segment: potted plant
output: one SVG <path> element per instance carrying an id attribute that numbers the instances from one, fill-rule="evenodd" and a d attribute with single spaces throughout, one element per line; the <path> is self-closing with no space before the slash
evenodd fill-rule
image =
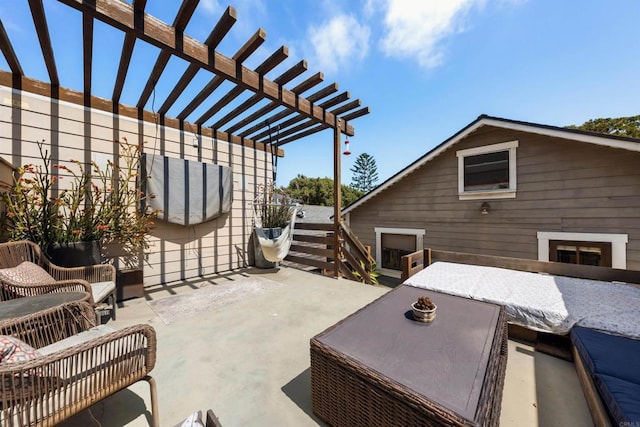
<path id="1" fill-rule="evenodd" d="M 276 239 L 281 235 L 282 231 L 289 223 L 291 219 L 291 213 L 292 207 L 284 202 L 277 204 L 263 204 L 261 207 L 261 220 L 262 228 L 270 239 Z"/>
<path id="2" fill-rule="evenodd" d="M 285 258 L 282 254 L 287 252 L 290 245 L 290 240 L 288 245 L 284 242 L 278 240 L 281 236 L 285 228 L 291 224 L 295 206 L 290 198 L 282 191 L 276 189 L 274 183 L 268 183 L 259 187 L 259 195 L 254 204 L 254 225 L 256 229 L 253 236 L 254 261 L 256 266 L 260 268 L 272 268 L 276 266 L 276 259 Z M 268 248 L 270 255 L 265 256 L 263 245 L 265 239 L 271 240 L 274 243 L 269 243 Z M 263 239 L 263 244 L 260 243 L 260 239 Z M 279 249 L 287 248 L 283 251 Z"/>
<path id="3" fill-rule="evenodd" d="M 435 303 L 427 296 L 423 296 L 418 298 L 419 299 L 412 304 L 413 316 L 415 320 L 426 323 L 431 322 L 435 319 L 437 307 Z"/>
<path id="4" fill-rule="evenodd" d="M 101 263 L 106 248 L 113 243 L 121 245 L 128 261 L 135 265 L 148 247 L 148 233 L 158 212 L 142 207 L 147 196 L 138 190 L 137 185 L 141 146 L 124 141 L 119 143 L 119 162 L 108 161 L 106 167 L 101 167 L 93 161 L 88 171 L 80 161 L 71 160 L 68 165 L 52 163 L 49 153 L 44 147 L 44 141 L 38 143 L 42 163 L 37 165 L 29 164 L 20 168 L 12 186 L 1 196 L 6 205 L 5 228 L 12 240 L 30 240 L 38 244 L 58 265 L 71 266 Z M 60 191 L 53 191 L 57 181 Z M 55 169 L 59 174 L 52 174 Z M 80 260 L 86 254 L 86 259 Z"/>

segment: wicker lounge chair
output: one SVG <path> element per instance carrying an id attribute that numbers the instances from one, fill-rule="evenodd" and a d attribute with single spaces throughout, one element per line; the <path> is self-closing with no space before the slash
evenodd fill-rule
<path id="1" fill-rule="evenodd" d="M 24 426 L 29 425 L 55 425 L 111 395 L 141 380 L 146 380 L 150 384 L 153 425 L 158 426 L 157 398 L 155 380 L 147 374 L 154 368 L 156 353 L 156 332 L 150 325 L 137 325 L 118 330 L 114 330 L 105 324 L 97 326 L 91 305 L 84 302 L 71 302 L 27 316 L 0 322 L 0 334 L 18 339 L 37 350 L 38 354 L 27 360 L 0 363 L 0 425 Z"/>
<path id="2" fill-rule="evenodd" d="M 111 316 L 115 321 L 116 309 L 116 288 L 115 284 L 116 272 L 112 265 L 102 264 L 90 266 L 67 268 L 56 266 L 45 256 L 38 245 L 29 241 L 17 241 L 0 244 L 0 269 L 14 268 L 27 261 L 37 265 L 46 271 L 56 282 L 49 281 L 30 283 L 18 282 L 0 274 L 0 299 L 6 300 L 52 292 L 78 291 L 90 293 L 95 304 L 108 300 L 111 311 Z"/>

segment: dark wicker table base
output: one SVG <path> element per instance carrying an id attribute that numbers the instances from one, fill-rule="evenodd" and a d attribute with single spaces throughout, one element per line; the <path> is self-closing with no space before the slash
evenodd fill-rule
<path id="1" fill-rule="evenodd" d="M 311 340 L 311 379 L 313 412 L 322 419 L 332 426 L 459 426 L 498 426 L 507 359 L 507 327 L 504 307 L 499 317 L 498 326 L 492 347 L 476 415 L 475 421 L 470 421 L 416 393 L 391 379 L 376 372 L 314 339 Z"/>

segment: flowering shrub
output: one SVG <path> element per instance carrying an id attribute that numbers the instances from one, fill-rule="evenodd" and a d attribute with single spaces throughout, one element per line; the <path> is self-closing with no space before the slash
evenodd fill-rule
<path id="1" fill-rule="evenodd" d="M 44 141 L 38 143 L 42 163 L 38 165 L 28 164 L 20 168 L 12 187 L 1 195 L 6 205 L 5 222 L 6 231 L 12 240 L 28 239 L 36 243 L 47 252 L 54 245 L 82 241 L 99 240 L 104 247 L 110 243 L 116 242 L 123 245 L 124 252 L 135 257 L 148 247 L 148 234 L 158 213 L 142 207 L 147 196 L 137 189 L 141 146 L 128 144 L 125 137 L 124 142 L 115 141 L 119 146 L 120 165 L 109 160 L 104 170 L 93 161 L 89 172 L 80 161 L 71 160 L 72 167 L 52 163 L 49 153 L 44 147 Z M 58 184 L 61 189 L 55 196 L 54 185 L 57 180 L 63 180 Z M 59 170 L 59 176 L 52 174 L 53 169 Z"/>

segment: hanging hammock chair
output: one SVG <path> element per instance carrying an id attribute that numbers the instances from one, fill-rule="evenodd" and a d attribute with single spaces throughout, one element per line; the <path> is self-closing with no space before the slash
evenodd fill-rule
<path id="1" fill-rule="evenodd" d="M 253 220 L 256 236 L 265 260 L 272 263 L 279 263 L 286 257 L 290 249 L 293 239 L 293 233 L 298 210 L 300 209 L 300 205 L 296 203 L 287 203 L 287 199 L 283 197 L 278 201 L 276 197 L 274 203 L 274 193 L 277 171 L 278 158 L 277 153 L 272 151 L 272 165 L 273 181 L 269 184 L 264 185 L 261 192 L 253 203 Z M 263 227 L 263 214 L 270 209 L 279 209 L 284 207 L 289 207 L 290 219 L 281 231 L 281 235 L 275 236 L 272 234 L 275 229 Z M 267 119 L 266 124 L 268 128 L 269 136 L 269 145 L 279 146 L 279 137 L 280 125 L 276 125 L 276 141 L 274 145 L 272 141 L 271 123 Z"/>
<path id="2" fill-rule="evenodd" d="M 267 204 L 254 202 L 253 206 L 254 218 L 254 226 L 257 238 L 262 250 L 263 255 L 266 260 L 270 262 L 277 263 L 281 262 L 287 255 L 293 240 L 293 233 L 295 225 L 296 214 L 299 208 L 298 204 L 284 204 L 271 203 Z M 262 217 L 258 210 L 265 208 L 288 206 L 290 210 L 290 219 L 285 227 L 281 229 L 281 234 L 277 236 L 271 235 L 274 229 L 264 228 L 262 225 Z"/>

